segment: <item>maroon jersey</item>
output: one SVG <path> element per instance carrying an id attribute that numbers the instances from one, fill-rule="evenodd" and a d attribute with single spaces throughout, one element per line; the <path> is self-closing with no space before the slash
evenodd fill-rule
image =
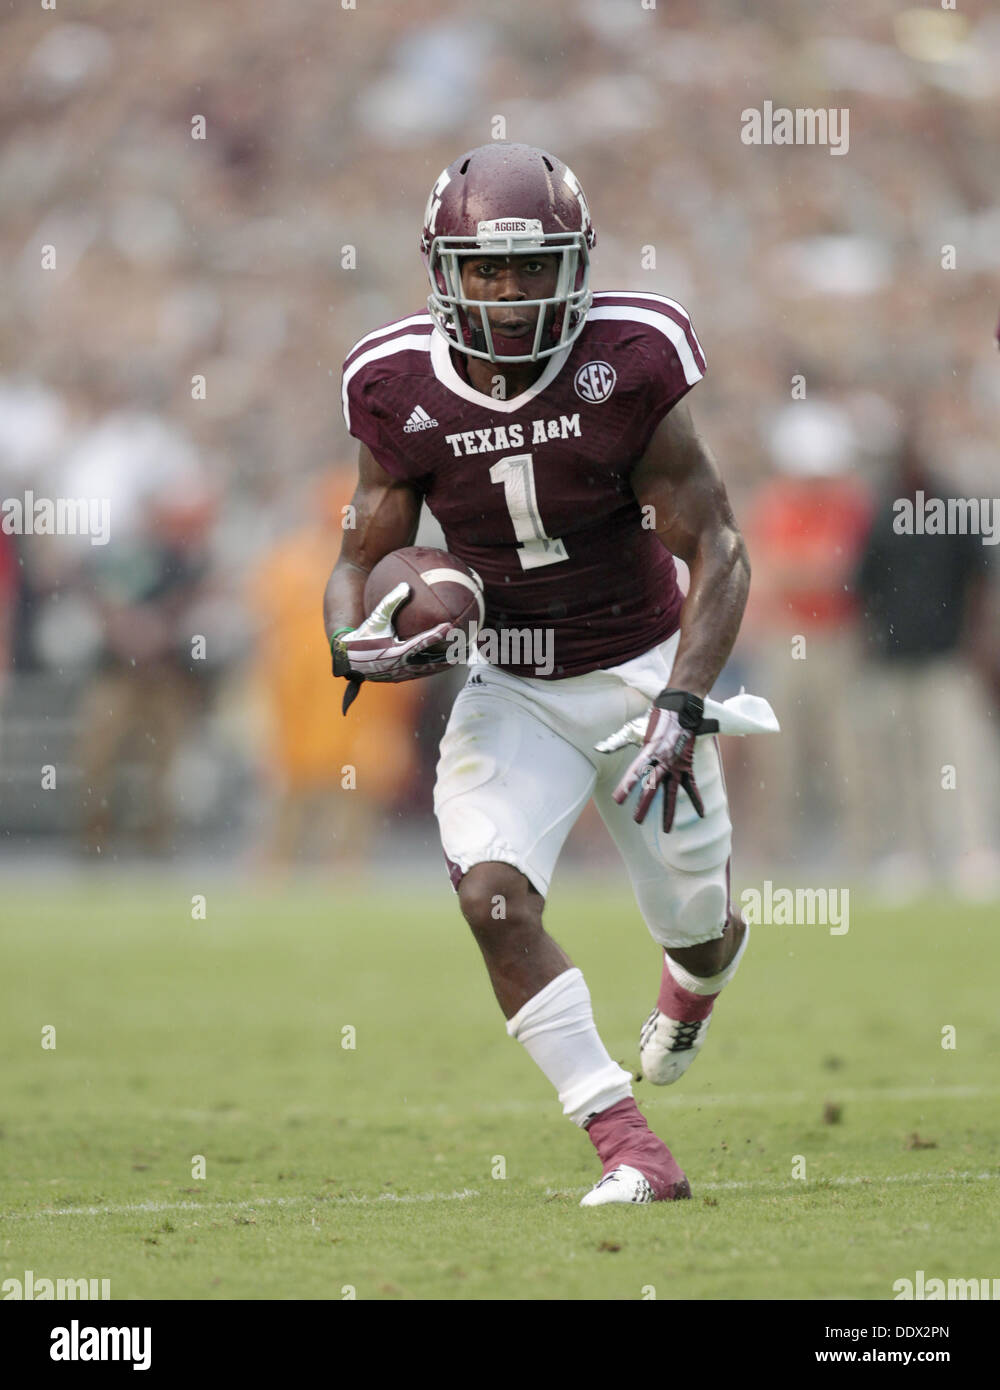
<path id="1" fill-rule="evenodd" d="M 456 367 L 449 345 L 426 312 L 402 319 L 360 339 L 344 364 L 343 403 L 348 431 L 367 445 L 384 470 L 416 487 L 443 528 L 448 549 L 482 576 L 488 629 L 550 630 L 555 648 L 551 679 L 621 664 L 665 640 L 677 629 L 682 602 L 674 563 L 635 499 L 629 478 L 662 418 L 705 373 L 705 359 L 685 310 L 656 293 L 596 293 L 582 333 L 571 347 L 550 357 L 534 386 L 507 401 L 476 391 Z M 542 675 L 536 667 L 513 660 L 494 662 L 515 675 Z"/>

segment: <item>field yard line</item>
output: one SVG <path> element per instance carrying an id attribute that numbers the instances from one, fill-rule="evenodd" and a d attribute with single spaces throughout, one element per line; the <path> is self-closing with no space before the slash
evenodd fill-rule
<path id="1" fill-rule="evenodd" d="M 829 1098 L 841 1103 L 983 1099 L 1000 1097 L 1000 1087 L 964 1086 L 883 1088 L 843 1088 L 831 1083 L 818 1086 L 814 1092 L 750 1092 L 715 1095 L 665 1094 L 662 1088 L 642 1086 L 638 1100 L 652 1099 L 675 1108 L 699 1108 L 707 1105 L 776 1107 L 780 1105 L 814 1104 Z M 440 1116 L 457 1114 L 537 1114 L 552 1110 L 553 1102 L 545 1100 L 512 1100 L 478 1103 L 472 1102 L 411 1105 L 404 1100 L 395 1106 L 366 1107 L 365 1115 L 347 1117 L 362 1122 L 392 1116 Z M 158 1116 L 185 1120 L 243 1122 L 249 1113 L 242 1109 L 225 1112 L 183 1108 L 159 1108 L 154 1113 Z M 296 1107 L 296 1113 L 312 1119 L 321 1119 L 330 1115 L 329 1107 Z"/>
<path id="2" fill-rule="evenodd" d="M 773 1108 L 781 1106 L 811 1104 L 830 1098 L 842 1103 L 862 1103 L 887 1101 L 906 1102 L 977 1099 L 1000 1096 L 1000 1087 L 966 1086 L 871 1088 L 840 1087 L 833 1080 L 816 1085 L 815 1091 L 753 1092 L 722 1094 L 664 1094 L 661 1088 L 643 1089 L 643 1099 L 655 1098 L 667 1105 L 677 1108 L 711 1106 L 751 1106 Z"/>
<path id="3" fill-rule="evenodd" d="M 703 1096 L 669 1095 L 661 1097 L 668 1104 L 681 1106 L 710 1104 L 725 1105 L 745 1104 L 767 1106 L 815 1102 L 821 1095 L 825 1098 L 833 1094 L 838 1101 L 846 1103 L 887 1100 L 905 1102 L 945 1099 L 958 1100 L 1000 1096 L 1000 1088 L 972 1086 L 873 1088 L 842 1088 L 832 1081 L 818 1086 L 814 1092 L 753 1093 Z"/>
<path id="4" fill-rule="evenodd" d="M 932 1185 L 939 1182 L 968 1181 L 1000 1181 L 1000 1172 L 994 1173 L 950 1172 L 937 1174 L 911 1174 L 878 1176 L 858 1175 L 808 1181 L 791 1179 L 735 1180 L 720 1182 L 708 1182 L 696 1181 L 693 1186 L 695 1198 L 703 1192 L 724 1191 L 747 1191 L 768 1189 L 791 1190 L 822 1190 L 832 1186 L 850 1186 L 868 1184 L 875 1186 L 890 1183 L 904 1183 L 918 1185 Z M 546 1196 L 565 1195 L 569 1192 L 585 1192 L 587 1188 L 546 1188 Z"/>
<path id="5" fill-rule="evenodd" d="M 343 1205 L 410 1204 L 466 1200 L 483 1196 L 472 1188 L 448 1193 L 436 1192 L 413 1194 L 344 1195 L 327 1197 L 303 1196 L 198 1202 L 152 1202 L 8 1213 L 3 1215 L 2 1220 L 33 1220 L 61 1216 L 87 1216 L 153 1214 L 174 1211 L 240 1211 L 275 1206 L 282 1207 L 310 1203 L 316 1207 Z M 910 1183 L 920 1185 L 959 1181 L 998 1181 L 1000 1173 L 947 1172 L 936 1174 L 911 1174 L 876 1176 L 859 1175 L 822 1179 L 811 1183 L 790 1179 L 702 1182 L 696 1184 L 697 1191 L 749 1191 L 762 1189 L 803 1190 L 867 1184 Z M 545 1196 L 565 1195 L 569 1192 L 586 1192 L 586 1186 L 563 1189 L 545 1188 Z"/>
<path id="6" fill-rule="evenodd" d="M 741 1181 L 737 1180 L 715 1183 L 697 1183 L 698 1190 L 751 1190 L 769 1187 L 788 1189 L 813 1187 L 821 1189 L 831 1186 L 849 1186 L 867 1184 L 878 1185 L 890 1183 L 910 1183 L 921 1185 L 952 1181 L 997 1181 L 1000 1177 L 1000 1172 L 973 1173 L 969 1172 L 953 1173 L 949 1172 L 937 1174 L 903 1174 L 874 1177 L 865 1175 L 844 1176 L 806 1181 L 785 1179 Z"/>
<path id="7" fill-rule="evenodd" d="M 122 1215 L 176 1211 L 254 1210 L 259 1207 L 286 1206 L 311 1203 L 315 1206 L 376 1204 L 380 1202 L 406 1204 L 461 1200 L 483 1195 L 476 1190 L 466 1189 L 449 1193 L 396 1194 L 384 1193 L 376 1196 L 354 1195 L 323 1197 L 303 1196 L 198 1202 L 151 1202 L 45 1210 L 34 1212 L 11 1212 L 0 1214 L 0 1220 L 31 1220 L 59 1216 L 79 1216 Z"/>
<path id="8" fill-rule="evenodd" d="M 654 1100 L 673 1108 L 699 1108 L 707 1106 L 747 1106 L 771 1108 L 820 1103 L 831 1098 L 841 1104 L 890 1101 L 905 1102 L 980 1099 L 1000 1096 L 1000 1087 L 968 1086 L 877 1088 L 848 1088 L 825 1082 L 812 1092 L 753 1092 L 722 1094 L 664 1094 L 664 1088 L 640 1085 L 637 1100 Z M 441 1115 L 457 1113 L 502 1114 L 536 1113 L 552 1109 L 552 1103 L 544 1100 L 532 1101 L 509 1100 L 456 1106 L 443 1102 L 436 1105 L 411 1106 L 405 1103 L 393 1109 L 369 1110 L 364 1118 L 373 1118 L 377 1115 Z"/>

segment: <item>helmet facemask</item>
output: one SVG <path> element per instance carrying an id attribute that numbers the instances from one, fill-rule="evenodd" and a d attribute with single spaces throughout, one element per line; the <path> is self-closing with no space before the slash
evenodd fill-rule
<path id="1" fill-rule="evenodd" d="M 582 331 L 593 296 L 589 288 L 589 250 L 585 232 L 543 233 L 541 222 L 535 219 L 501 218 L 477 224 L 477 236 L 434 236 L 426 259 L 432 288 L 427 305 L 436 325 L 453 347 L 469 356 L 504 364 L 541 361 L 570 346 Z M 530 353 L 505 352 L 495 339 L 496 328 L 489 321 L 489 311 L 499 309 L 507 301 L 471 299 L 464 295 L 461 277 L 462 262 L 470 257 L 491 258 L 559 256 L 555 293 L 549 298 L 516 300 L 518 311 L 535 311 L 536 320 Z"/>

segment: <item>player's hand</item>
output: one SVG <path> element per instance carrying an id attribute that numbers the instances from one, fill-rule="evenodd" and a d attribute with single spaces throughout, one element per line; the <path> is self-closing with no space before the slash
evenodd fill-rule
<path id="1" fill-rule="evenodd" d="M 704 816 L 704 805 L 694 777 L 693 760 L 696 737 L 703 721 L 704 705 L 701 698 L 684 691 L 666 690 L 657 699 L 648 717 L 639 753 L 612 794 L 616 803 L 623 803 L 637 783 L 642 783 L 634 820 L 642 824 L 658 790 L 663 787 L 663 830 L 668 833 L 672 828 L 679 789 L 684 789 L 700 818 Z M 617 734 L 597 745 L 598 751 L 611 752 L 635 740 L 636 721 L 632 721 Z"/>
<path id="2" fill-rule="evenodd" d="M 449 623 L 443 622 L 409 639 L 398 639 L 393 627 L 393 616 L 410 595 L 410 586 L 404 582 L 391 589 L 358 628 L 335 637 L 331 645 L 334 675 L 356 680 L 399 682 L 436 674 L 448 668 L 451 663 L 446 654 L 427 652 L 430 648 L 446 639 L 452 629 Z"/>

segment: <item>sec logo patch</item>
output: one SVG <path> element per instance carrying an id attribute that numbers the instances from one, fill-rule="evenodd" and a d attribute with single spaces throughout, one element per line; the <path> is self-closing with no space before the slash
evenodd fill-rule
<path id="1" fill-rule="evenodd" d="M 616 371 L 605 361 L 591 361 L 579 368 L 574 379 L 574 387 L 577 395 L 589 403 L 601 403 L 610 396 L 616 383 Z"/>

